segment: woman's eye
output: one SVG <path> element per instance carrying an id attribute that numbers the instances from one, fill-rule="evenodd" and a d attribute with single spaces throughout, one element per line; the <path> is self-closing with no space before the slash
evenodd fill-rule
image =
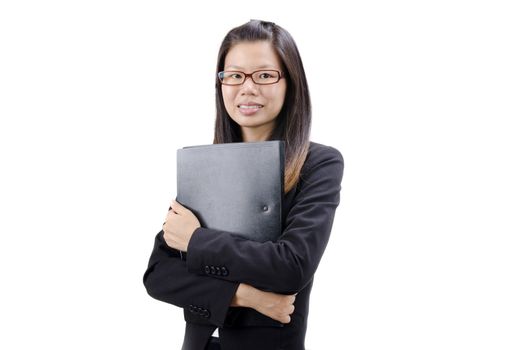
<path id="1" fill-rule="evenodd" d="M 262 73 L 260 76 L 260 78 L 264 79 L 268 79 L 272 77 L 272 75 L 268 73 Z"/>
<path id="2" fill-rule="evenodd" d="M 242 75 L 240 73 L 234 72 L 227 72 L 225 73 L 224 74 L 224 79 L 227 80 L 237 80 L 242 79 Z"/>
<path id="3" fill-rule="evenodd" d="M 239 79 L 242 78 L 241 74 L 236 73 L 232 73 L 230 77 L 235 79 Z"/>

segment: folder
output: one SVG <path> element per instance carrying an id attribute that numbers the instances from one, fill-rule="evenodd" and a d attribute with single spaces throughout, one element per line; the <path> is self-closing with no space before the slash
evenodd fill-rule
<path id="1" fill-rule="evenodd" d="M 284 185 L 284 141 L 264 141 L 262 142 L 246 142 L 218 144 L 184 147 L 177 150 L 177 201 L 192 211 L 198 218 L 202 227 L 225 231 L 252 240 L 261 242 L 277 240 L 282 230 L 282 197 Z"/>

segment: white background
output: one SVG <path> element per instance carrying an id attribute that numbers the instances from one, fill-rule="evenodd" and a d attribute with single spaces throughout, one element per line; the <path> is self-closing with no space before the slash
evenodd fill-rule
<path id="1" fill-rule="evenodd" d="M 160 230 L 170 199 L 175 196 L 175 154 L 178 147 L 212 142 L 214 115 L 214 76 L 217 50 L 226 31 L 253 18 L 273 21 L 287 29 L 297 41 L 308 77 L 314 106 L 312 140 L 339 148 L 345 159 L 345 176 L 331 240 L 315 277 L 306 344 L 308 349 L 528 349 L 528 214 L 528 98 L 528 13 L 519 1 L 357 1 L 343 2 L 231 1 L 185 4 L 175 1 L 16 1 L 0 3 L 0 213 L 1 325 L 0 349 L 180 349 L 184 327 L 182 310 L 149 297 L 141 283 L 156 233 Z"/>

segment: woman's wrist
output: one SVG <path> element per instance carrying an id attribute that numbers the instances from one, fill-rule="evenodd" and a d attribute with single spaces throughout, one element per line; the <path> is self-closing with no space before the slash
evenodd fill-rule
<path id="1" fill-rule="evenodd" d="M 251 301 L 252 299 L 251 297 L 254 293 L 256 289 L 249 285 L 248 284 L 240 283 L 234 296 L 232 300 L 231 306 L 240 307 L 247 307 L 251 308 L 253 306 Z"/>

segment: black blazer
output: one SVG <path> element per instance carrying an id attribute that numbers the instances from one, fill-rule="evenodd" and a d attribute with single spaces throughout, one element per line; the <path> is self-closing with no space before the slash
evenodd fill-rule
<path id="1" fill-rule="evenodd" d="M 221 231 L 198 227 L 189 243 L 185 261 L 181 259 L 179 251 L 168 246 L 163 238 L 163 230 L 156 235 L 154 246 L 143 281 L 149 295 L 154 298 L 183 308 L 186 328 L 183 350 L 203 350 L 211 335 L 218 326 L 222 350 L 241 349 L 303 349 L 307 323 L 309 298 L 315 272 L 328 242 L 336 208 L 339 204 L 344 162 L 341 153 L 334 148 L 310 142 L 309 152 L 301 172 L 300 180 L 295 188 L 284 195 L 282 207 L 283 223 L 283 233 L 276 242 L 255 242 Z M 263 290 L 289 294 L 298 293 L 290 323 L 282 324 L 249 308 L 229 307 L 238 285 L 243 282 Z"/>

